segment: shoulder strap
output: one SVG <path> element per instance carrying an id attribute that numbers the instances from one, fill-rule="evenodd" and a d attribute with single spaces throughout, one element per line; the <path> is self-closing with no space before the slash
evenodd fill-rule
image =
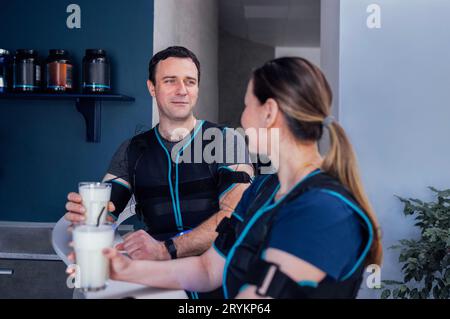
<path id="1" fill-rule="evenodd" d="M 358 208 L 363 211 L 358 203 L 354 197 L 349 190 L 344 187 L 340 182 L 326 173 L 321 172 L 318 174 L 316 174 L 310 177 L 305 180 L 287 195 L 287 198 L 274 210 L 277 210 L 307 192 L 313 189 L 320 189 L 332 191 L 339 194 Z M 367 230 L 368 225 L 362 221 L 361 216 L 358 215 L 358 221 L 359 219 L 363 228 Z"/>
<path id="2" fill-rule="evenodd" d="M 312 189 L 326 189 L 334 191 L 342 195 L 353 202 L 353 203 L 357 204 L 355 199 L 351 193 L 337 180 L 332 177 L 326 173 L 321 172 L 310 177 L 305 180 L 297 187 L 293 190 L 291 192 L 284 201 L 283 205 L 288 203 L 302 195 L 308 191 Z"/>

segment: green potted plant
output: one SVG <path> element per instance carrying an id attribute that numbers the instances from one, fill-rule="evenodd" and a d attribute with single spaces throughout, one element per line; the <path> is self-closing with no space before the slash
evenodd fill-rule
<path id="1" fill-rule="evenodd" d="M 401 202 L 405 204 L 403 212 L 406 216 L 413 216 L 416 221 L 415 226 L 420 227 L 420 238 L 416 240 L 400 240 L 398 245 L 390 247 L 394 249 L 400 249 L 399 262 L 403 264 L 402 269 L 404 276 L 402 281 L 386 280 L 382 281 L 383 284 L 381 298 L 408 299 L 423 299 L 432 297 L 436 299 L 450 299 L 450 189 L 441 191 L 437 190 L 432 187 L 428 187 L 435 195 L 435 200 L 430 202 L 424 202 L 420 200 L 411 198 L 406 199 L 396 196 Z"/>

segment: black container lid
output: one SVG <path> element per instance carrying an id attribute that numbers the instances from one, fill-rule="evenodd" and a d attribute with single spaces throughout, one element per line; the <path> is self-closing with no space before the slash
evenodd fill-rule
<path id="1" fill-rule="evenodd" d="M 49 52 L 50 55 L 67 55 L 68 53 L 69 52 L 63 49 L 50 49 Z"/>
<path id="2" fill-rule="evenodd" d="M 103 49 L 86 49 L 86 55 L 106 55 L 106 51 Z"/>
<path id="3" fill-rule="evenodd" d="M 17 49 L 16 52 L 16 54 L 24 54 L 33 55 L 37 55 L 37 51 L 32 49 Z"/>

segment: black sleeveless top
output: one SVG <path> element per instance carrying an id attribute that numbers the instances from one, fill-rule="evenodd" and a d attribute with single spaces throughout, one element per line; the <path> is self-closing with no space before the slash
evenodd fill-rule
<path id="1" fill-rule="evenodd" d="M 228 166 L 239 163 L 238 158 L 234 157 L 237 161 L 223 163 L 219 161 L 206 161 L 202 155 L 206 153 L 205 149 L 215 140 L 209 140 L 205 132 L 210 129 L 224 132 L 228 129 L 206 121 L 202 121 L 196 127 L 191 135 L 178 146 L 176 150 L 169 151 L 166 146 L 156 127 L 132 138 L 127 148 L 128 170 L 128 181 L 131 186 L 131 193 L 135 194 L 136 204 L 136 212 L 143 220 L 147 226 L 149 234 L 158 239 L 165 239 L 179 232 L 191 229 L 197 226 L 219 211 L 219 201 L 221 197 L 234 187 L 236 183 L 245 182 L 249 183 L 250 179 L 239 173 L 232 171 Z M 218 146 L 223 147 L 224 143 L 219 143 Z M 240 147 L 245 149 L 245 142 Z M 245 163 L 249 163 L 247 155 Z"/>

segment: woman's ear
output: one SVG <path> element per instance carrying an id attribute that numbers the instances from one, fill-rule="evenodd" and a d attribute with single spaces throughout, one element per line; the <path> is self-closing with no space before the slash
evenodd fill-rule
<path id="1" fill-rule="evenodd" d="M 152 81 L 148 80 L 147 81 L 147 86 L 148 90 L 152 97 L 155 97 L 156 93 L 155 92 L 155 87 Z"/>
<path id="2" fill-rule="evenodd" d="M 280 112 L 278 102 L 272 98 L 268 98 L 270 99 L 267 99 L 263 106 L 265 110 L 265 119 L 264 117 L 265 127 L 268 128 L 273 127 L 277 119 L 279 112 Z"/>

